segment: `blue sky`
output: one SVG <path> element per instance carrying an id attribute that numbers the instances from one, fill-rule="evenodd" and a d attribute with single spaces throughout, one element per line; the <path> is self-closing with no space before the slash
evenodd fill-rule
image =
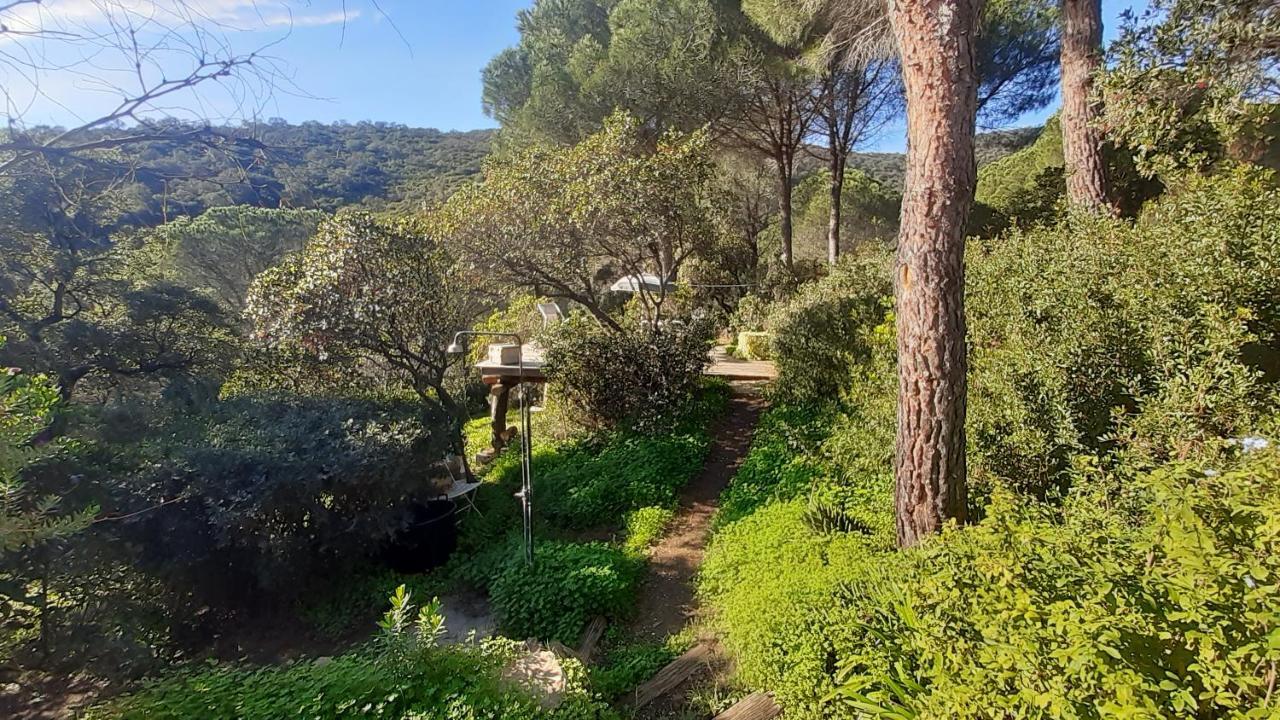
<path id="1" fill-rule="evenodd" d="M 494 126 L 480 108 L 480 71 L 495 53 L 519 40 L 515 28 L 516 11 L 531 4 L 529 0 L 346 0 L 322 0 L 193 0 L 196 5 L 231 29 L 226 35 L 237 49 L 244 52 L 274 41 L 270 51 L 287 74 L 297 93 L 278 87 L 255 110 L 263 117 L 282 117 L 290 121 L 379 120 L 440 129 L 470 129 Z M 25 118 L 29 122 L 72 123 L 73 116 L 107 104 L 110 96 L 80 82 L 47 82 Z M 1108 39 L 1114 34 L 1121 11 L 1131 6 L 1145 7 L 1145 0 L 1103 0 Z M 46 11 L 74 18 L 77 12 L 92 13 L 92 0 L 46 0 Z M 899 151 L 904 145 L 901 128 L 892 128 L 864 150 Z M 1015 125 L 1037 124 L 1054 111 L 1050 108 L 1021 118 Z M 133 3 L 162 2 L 166 0 L 126 0 Z M 215 97 L 208 100 L 212 107 L 223 101 Z"/>

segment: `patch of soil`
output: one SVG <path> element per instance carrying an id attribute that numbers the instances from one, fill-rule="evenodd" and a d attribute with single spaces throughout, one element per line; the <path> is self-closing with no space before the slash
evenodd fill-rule
<path id="1" fill-rule="evenodd" d="M 497 630 L 496 621 L 487 598 L 481 594 L 473 591 L 454 593 L 441 597 L 442 613 L 445 619 L 446 634 L 441 638 L 441 644 L 454 644 L 468 641 L 473 634 L 476 641 L 495 635 Z"/>
<path id="2" fill-rule="evenodd" d="M 712 444 L 701 473 L 686 486 L 681 494 L 676 514 L 666 534 L 651 550 L 649 556 L 649 576 L 641 591 L 631 632 L 638 639 L 661 640 L 682 630 L 696 614 L 694 579 L 701 563 L 719 496 L 736 472 L 750 447 L 753 431 L 765 403 L 755 387 L 736 383 L 726 413 L 711 430 Z"/>

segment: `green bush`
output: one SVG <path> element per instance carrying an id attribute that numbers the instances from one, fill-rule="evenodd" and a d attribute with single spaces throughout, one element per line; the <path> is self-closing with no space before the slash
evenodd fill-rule
<path id="1" fill-rule="evenodd" d="M 256 395 L 218 401 L 201 414 L 178 410 L 132 432 L 129 442 L 88 437 L 75 448 L 31 469 L 32 487 L 42 494 L 67 494 L 73 506 L 96 503 L 113 515 L 130 516 L 129 522 L 99 523 L 75 538 L 66 555 L 87 560 L 89 574 L 118 564 L 143 574 L 136 581 L 179 615 L 213 624 L 222 612 L 285 605 L 358 569 L 409 521 L 408 503 L 427 494 L 425 480 L 429 465 L 443 456 L 444 422 L 425 413 L 420 405 L 395 398 Z M 96 603 L 100 577 L 73 578 L 58 592 Z M 108 438 L 121 430 L 106 421 L 97 433 Z"/>
<path id="2" fill-rule="evenodd" d="M 546 374 L 560 398 L 585 426 L 600 428 L 612 428 L 632 425 L 653 426 L 691 400 L 700 386 L 702 372 L 708 362 L 711 331 L 704 323 L 678 324 L 671 321 L 658 330 L 643 324 L 628 325 L 621 331 L 609 331 L 592 319 L 576 315 L 557 327 L 549 336 L 546 357 Z"/>
<path id="3" fill-rule="evenodd" d="M 794 298 L 777 306 L 765 326 L 773 337 L 772 347 L 779 375 L 776 388 L 782 399 L 794 402 L 823 402 L 833 400 L 838 393 L 849 386 L 854 366 L 863 361 L 871 350 L 862 340 L 868 329 L 879 325 L 886 312 L 885 298 L 892 294 L 887 255 L 868 255 L 860 257 L 847 257 L 826 277 L 803 288 Z"/>
<path id="4" fill-rule="evenodd" d="M 772 310 L 771 303 L 765 298 L 757 294 L 751 294 L 742 298 L 738 303 L 730 320 L 730 331 L 734 337 L 743 332 L 757 332 L 763 329 Z"/>
<path id="5" fill-rule="evenodd" d="M 746 686 L 775 691 L 790 718 L 1141 718 L 1273 717 L 1275 700 L 1264 700 L 1279 656 L 1276 560 L 1280 457 L 1252 432 L 1275 438 L 1277 399 L 1280 196 L 1270 175 L 1243 171 L 1191 182 L 1153 203 L 1135 223 L 1077 217 L 972 246 L 967 265 L 970 350 L 968 453 L 975 526 L 953 529 L 909 552 L 892 551 L 892 462 L 896 394 L 891 315 L 851 325 L 846 340 L 830 354 L 839 384 L 828 403 L 787 404 L 789 398 L 813 397 L 814 379 L 800 370 L 782 374 L 775 407 L 763 417 L 750 454 L 726 491 L 699 585 Z M 810 291 L 814 304 L 801 317 L 825 318 L 848 300 Z M 809 337 L 818 323 L 796 323 L 796 336 Z"/>
<path id="6" fill-rule="evenodd" d="M 558 541 L 546 541 L 535 544 L 535 563 L 529 566 L 522 557 L 512 558 L 490 587 L 493 606 L 502 631 L 511 637 L 556 640 L 575 646 L 586 623 L 595 615 L 617 618 L 626 616 L 632 607 L 643 561 L 615 547 L 602 543 L 577 543 Z"/>
<path id="7" fill-rule="evenodd" d="M 624 548 L 631 553 L 639 554 L 644 552 L 661 537 L 674 515 L 674 511 L 668 507 L 656 506 L 648 506 L 627 513 L 624 520 L 625 537 Z"/>
<path id="8" fill-rule="evenodd" d="M 604 433 L 535 457 L 534 484 L 541 514 L 553 525 L 570 528 L 588 528 L 615 525 L 627 511 L 650 506 L 674 507 L 679 491 L 700 469 L 710 444 L 708 426 L 723 410 L 729 390 L 722 384 L 706 385 L 696 400 L 679 412 L 667 415 L 662 432 L 642 432 L 630 429 Z"/>
<path id="9" fill-rule="evenodd" d="M 679 652 L 671 647 L 669 643 L 633 642 L 619 645 L 610 649 L 599 663 L 589 668 L 589 673 L 592 689 L 606 699 L 618 698 L 649 679 L 678 656 Z"/>
<path id="10" fill-rule="evenodd" d="M 1128 525 L 1089 488 L 1082 488 L 1061 518 L 1057 510 L 1001 495 L 982 524 L 950 532 L 901 558 L 893 577 L 844 588 L 835 621 L 850 631 L 836 654 L 842 685 L 827 716 L 991 718 L 1091 717 L 1274 718 L 1277 707 L 1271 692 L 1280 649 L 1280 456 L 1268 450 L 1212 470 L 1183 462 L 1166 466 L 1138 480 L 1131 490 L 1140 493 L 1141 524 Z"/>
<path id="11" fill-rule="evenodd" d="M 1280 268 L 1280 196 L 1272 177 L 1253 171 L 1199 181 L 1152 204 L 1136 223 L 1073 216 L 1058 226 L 1017 232 L 971 248 L 967 274 L 971 356 L 969 438 L 971 479 L 980 491 L 1000 477 L 1037 496 L 1065 488 L 1071 456 L 1081 452 L 1132 455 L 1131 461 L 1149 464 L 1192 455 L 1214 438 L 1252 428 L 1272 402 L 1273 368 L 1280 353 Z"/>

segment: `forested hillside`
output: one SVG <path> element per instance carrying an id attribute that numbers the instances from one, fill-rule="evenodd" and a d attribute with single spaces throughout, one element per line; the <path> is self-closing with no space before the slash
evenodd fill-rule
<path id="1" fill-rule="evenodd" d="M 184 215 L 197 215 L 210 207 L 233 205 L 322 209 L 330 212 L 347 205 L 396 206 L 412 209 L 440 202 L 465 180 L 479 174 L 482 160 L 489 152 L 493 134 L 492 130 L 444 131 L 379 122 L 291 124 L 277 119 L 265 123 L 207 129 L 231 140 L 218 148 L 175 141 L 121 149 L 115 162 L 133 169 L 135 207 L 129 221 L 141 225 L 152 225 Z M 24 134 L 36 140 L 56 134 L 59 128 L 38 127 Z M 86 135 L 89 142 L 110 136 L 111 130 Z"/>

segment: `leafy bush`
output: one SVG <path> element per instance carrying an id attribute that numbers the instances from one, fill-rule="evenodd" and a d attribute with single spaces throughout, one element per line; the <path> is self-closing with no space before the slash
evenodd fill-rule
<path id="1" fill-rule="evenodd" d="M 670 323 L 657 330 L 641 325 L 613 333 L 585 317 L 574 317 L 559 326 L 548 341 L 546 374 L 554 388 L 587 426 L 608 428 L 631 424 L 647 425 L 676 411 L 690 400 L 700 385 L 701 374 L 708 362 L 710 331 L 702 322 L 686 325 Z"/>
<path id="2" fill-rule="evenodd" d="M 421 616 L 416 641 L 406 628 L 410 609 L 407 597 L 401 596 L 384 622 L 383 640 L 325 662 L 303 662 L 285 667 L 257 668 L 215 667 L 154 682 L 139 691 L 91 709 L 83 716 L 88 720 L 258 718 L 351 718 L 358 717 L 469 718 L 476 720 L 552 718 L 575 720 L 613 717 L 607 708 L 584 692 L 582 666 L 562 659 L 570 682 L 563 704 L 554 710 L 545 710 L 531 697 L 498 679 L 502 664 L 518 655 L 520 644 L 498 638 L 478 646 L 458 645 L 442 648 L 423 641 L 440 619 L 429 612 Z"/>
<path id="3" fill-rule="evenodd" d="M 512 559 L 494 581 L 490 589 L 493 605 L 500 626 L 507 635 L 522 638 L 556 639 L 567 644 L 575 644 L 584 626 L 592 616 L 624 617 L 632 607 L 636 587 L 643 564 L 641 560 L 619 549 L 603 543 L 576 543 L 557 541 L 547 541 L 536 544 L 534 565 L 526 564 L 523 557 Z"/>
<path id="4" fill-rule="evenodd" d="M 831 401 L 841 389 L 848 386 L 854 366 L 865 358 L 870 349 L 856 340 L 869 328 L 879 325 L 886 311 L 884 299 L 892 293 L 885 255 L 868 255 L 844 260 L 826 277 L 805 287 L 791 300 L 777 306 L 766 327 L 773 337 L 773 349 L 779 374 L 776 388 L 783 399 L 796 402 Z"/>
<path id="5" fill-rule="evenodd" d="M 590 528 L 615 523 L 628 511 L 650 506 L 673 507 L 679 491 L 700 468 L 710 445 L 708 424 L 723 411 L 729 390 L 722 384 L 706 385 L 699 397 L 680 412 L 666 415 L 662 433 L 624 430 L 600 434 L 555 450 L 538 453 L 534 465 L 534 487 L 543 516 L 556 525 L 569 528 Z"/>
<path id="6" fill-rule="evenodd" d="M 1061 520 L 1054 511 L 1001 495 L 983 524 L 951 532 L 902 558 L 890 583 L 886 577 L 842 591 L 843 608 L 833 619 L 849 631 L 848 644 L 837 650 L 842 686 L 836 700 L 844 715 L 980 718 L 1087 717 L 1273 717 L 1275 708 L 1270 689 L 1280 652 L 1274 640 L 1280 624 L 1280 458 L 1271 451 L 1219 472 L 1179 462 L 1140 478 L 1142 523 L 1129 527 L 1106 509 L 1096 492 L 1080 492 Z"/>
<path id="7" fill-rule="evenodd" d="M 760 332 L 740 332 L 737 338 L 737 343 L 734 349 L 736 356 L 750 360 L 768 360 L 772 357 L 771 346 L 772 338 L 768 333 Z"/>
<path id="8" fill-rule="evenodd" d="M 1275 265 L 1280 249 L 1280 195 L 1269 176 L 1251 171 L 1195 183 L 1152 204 L 1136 223 L 1073 217 L 1056 227 L 1017 232 L 971 249 L 967 272 L 971 357 L 969 438 L 972 479 L 981 487 L 999 476 L 1038 496 L 1064 486 L 1071 456 L 1080 452 L 1136 454 L 1148 464 L 1190 455 L 1218 436 L 1236 434 L 1254 426 L 1270 403 L 1280 347 L 1280 274 Z"/>
<path id="9" fill-rule="evenodd" d="M 622 644 L 610 649 L 599 664 L 592 666 L 589 670 L 592 689 L 607 699 L 616 699 L 651 678 L 679 655 L 679 651 L 672 648 L 669 643 L 632 642 Z"/>
<path id="10" fill-rule="evenodd" d="M 636 554 L 643 553 L 660 538 L 674 516 L 674 511 L 668 507 L 656 506 L 647 506 L 627 513 L 624 520 L 625 539 L 624 548 L 629 552 Z"/>
<path id="11" fill-rule="evenodd" d="M 735 337 L 742 332 L 757 332 L 763 329 L 772 310 L 771 302 L 757 294 L 751 294 L 742 298 L 737 305 L 730 320 L 730 330 Z"/>
<path id="12" fill-rule="evenodd" d="M 86 442 L 79 454 L 38 468 L 38 476 L 46 485 L 80 472 L 85 479 L 67 488 L 128 520 L 96 525 L 87 540 L 113 549 L 118 558 L 160 580 L 190 607 L 243 608 L 248 601 L 267 604 L 296 597 L 363 564 L 409 521 L 408 503 L 427 493 L 427 467 L 443 455 L 440 424 L 424 416 L 419 405 L 391 400 L 244 396 L 216 404 L 208 413 L 165 421 L 143 431 L 132 444 Z"/>

